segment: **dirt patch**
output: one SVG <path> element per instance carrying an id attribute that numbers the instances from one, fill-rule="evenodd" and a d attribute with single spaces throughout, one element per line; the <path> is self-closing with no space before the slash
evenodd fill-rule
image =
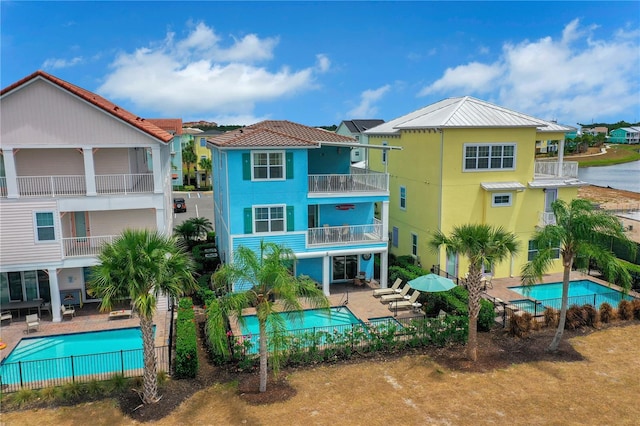
<path id="1" fill-rule="evenodd" d="M 640 193 L 592 185 L 591 185 L 578 188 L 578 197 L 580 198 L 589 200 L 599 204 L 603 209 L 613 209 L 618 208 L 623 204 L 640 206 Z"/>
<path id="2" fill-rule="evenodd" d="M 255 374 L 250 375 L 246 375 L 239 381 L 238 388 L 238 394 L 241 399 L 252 405 L 259 405 L 285 401 L 296 395 L 296 390 L 289 384 L 284 375 L 280 375 L 277 379 L 274 379 L 272 374 L 269 374 L 266 392 L 259 392 L 259 376 Z"/>

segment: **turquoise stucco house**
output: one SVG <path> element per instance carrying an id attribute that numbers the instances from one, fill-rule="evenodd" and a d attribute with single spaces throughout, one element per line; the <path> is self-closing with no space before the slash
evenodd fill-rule
<path id="1" fill-rule="evenodd" d="M 332 284 L 349 282 L 363 271 L 367 279 L 373 278 L 375 257 L 379 255 L 381 271 L 387 271 L 388 239 L 388 211 L 389 195 L 388 174 L 351 166 L 350 148 L 359 144 L 353 138 L 287 121 L 264 121 L 247 127 L 208 138 L 208 145 L 211 150 L 214 188 L 214 220 L 219 254 L 222 262 L 232 262 L 234 252 L 240 245 L 257 249 L 262 239 L 284 245 L 293 250 L 297 258 L 293 273 L 297 275 L 307 275 L 321 285 L 325 294 L 329 295 Z M 380 286 L 387 287 L 386 273 L 379 278 Z M 234 283 L 234 291 L 245 290 L 242 283 Z"/>

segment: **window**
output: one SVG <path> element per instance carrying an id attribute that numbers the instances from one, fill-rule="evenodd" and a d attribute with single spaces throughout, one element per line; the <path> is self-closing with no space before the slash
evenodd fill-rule
<path id="1" fill-rule="evenodd" d="M 387 149 L 383 149 L 382 152 L 382 164 L 385 165 L 387 164 L 387 157 L 388 151 Z M 389 145 L 388 144 L 387 141 L 382 141 L 382 145 L 385 146 Z"/>
<path id="2" fill-rule="evenodd" d="M 263 232 L 281 232 L 285 230 L 284 206 L 268 206 L 264 207 L 254 207 L 254 228 L 256 233 Z"/>
<path id="3" fill-rule="evenodd" d="M 206 138 L 202 137 L 201 139 L 200 137 L 200 146 L 202 147 L 206 147 Z"/>
<path id="4" fill-rule="evenodd" d="M 477 170 L 511 170 L 515 169 L 515 144 L 464 144 L 464 171 Z"/>
<path id="5" fill-rule="evenodd" d="M 284 152 L 254 152 L 252 156 L 252 179 L 257 180 L 277 180 L 284 179 Z"/>
<path id="6" fill-rule="evenodd" d="M 400 186 L 400 209 L 405 210 L 406 210 L 406 187 L 404 186 Z"/>
<path id="7" fill-rule="evenodd" d="M 399 230 L 397 227 L 393 227 L 392 230 L 392 246 L 398 248 Z"/>
<path id="8" fill-rule="evenodd" d="M 55 241 L 55 232 L 54 221 L 52 212 L 35 212 L 36 237 L 37 241 Z"/>
<path id="9" fill-rule="evenodd" d="M 532 261 L 538 253 L 538 249 L 535 241 L 531 240 L 528 243 L 528 261 Z M 559 244 L 556 245 L 558 246 L 552 247 L 551 254 L 551 258 L 554 259 L 559 259 L 560 257 L 560 251 Z"/>
<path id="10" fill-rule="evenodd" d="M 411 252 L 414 257 L 417 257 L 418 253 L 418 237 L 416 234 L 412 233 L 411 236 L 412 245 Z"/>
<path id="11" fill-rule="evenodd" d="M 492 195 L 492 207 L 512 206 L 512 197 L 510 193 L 496 193 Z"/>

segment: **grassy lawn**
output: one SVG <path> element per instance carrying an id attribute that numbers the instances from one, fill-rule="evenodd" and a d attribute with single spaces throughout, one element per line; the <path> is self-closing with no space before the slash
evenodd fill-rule
<path id="1" fill-rule="evenodd" d="M 580 167 L 604 166 L 624 163 L 633 161 L 640 160 L 640 145 L 612 145 L 605 154 L 594 156 L 573 156 L 565 158 L 569 161 L 578 161 Z"/>
<path id="2" fill-rule="evenodd" d="M 640 393 L 640 326 L 636 323 L 625 327 L 616 327 L 571 339 L 572 346 L 585 358 L 581 362 L 539 362 L 516 365 L 483 373 L 471 373 L 444 369 L 426 356 L 407 356 L 382 362 L 362 362 L 353 364 L 324 365 L 291 373 L 287 379 L 297 391 L 296 395 L 286 402 L 260 406 L 249 405 L 240 399 L 233 384 L 216 385 L 196 394 L 168 417 L 154 425 L 234 425 L 238 424 L 257 425 L 325 425 L 345 424 L 392 425 L 396 424 L 417 425 L 437 424 L 454 425 L 502 424 L 517 425 L 636 425 L 640 416 L 638 397 Z M 122 415 L 112 400 L 72 407 L 3 413 L 2 424 L 15 425 L 53 424 L 60 425 L 85 424 L 91 419 L 91 425 L 114 425 L 139 424 Z"/>

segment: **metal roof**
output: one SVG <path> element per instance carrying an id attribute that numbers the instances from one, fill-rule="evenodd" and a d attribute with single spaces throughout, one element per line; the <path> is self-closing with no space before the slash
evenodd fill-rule
<path id="1" fill-rule="evenodd" d="M 526 186 L 520 183 L 521 182 L 482 182 L 481 187 L 487 191 L 508 190 L 522 190 L 526 189 Z"/>
<path id="2" fill-rule="evenodd" d="M 552 188 L 572 186 L 585 186 L 590 184 L 575 178 L 563 179 L 553 179 L 535 180 L 527 184 L 531 188 Z"/>
<path id="3" fill-rule="evenodd" d="M 517 127 L 530 127 L 543 128 L 548 127 L 552 123 L 468 96 L 445 99 L 403 116 L 387 122 L 363 132 L 369 134 L 398 134 L 400 130 L 419 129 L 465 128 L 494 128 Z"/>

